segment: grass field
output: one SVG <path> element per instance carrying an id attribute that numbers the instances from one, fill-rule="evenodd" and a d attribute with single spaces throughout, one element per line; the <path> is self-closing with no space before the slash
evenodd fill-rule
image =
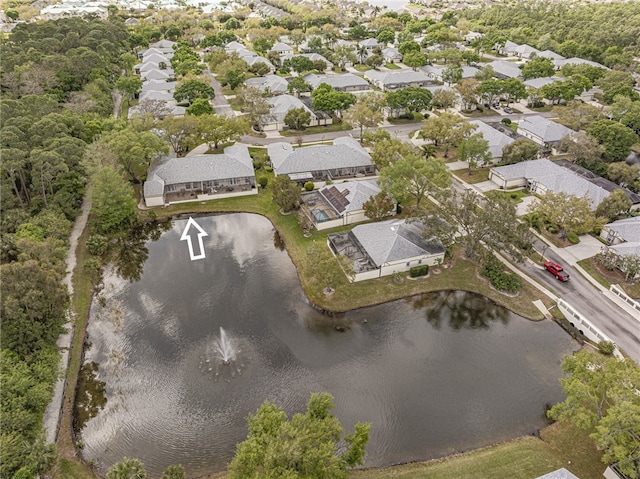
<path id="1" fill-rule="evenodd" d="M 458 170 L 453 173 L 463 181 L 469 184 L 473 184 L 483 182 L 488 180 L 489 176 L 490 168 L 480 168 L 471 170 L 467 169 Z"/>

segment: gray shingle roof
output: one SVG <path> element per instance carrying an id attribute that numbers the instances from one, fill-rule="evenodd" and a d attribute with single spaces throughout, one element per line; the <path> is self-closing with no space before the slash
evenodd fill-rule
<path id="1" fill-rule="evenodd" d="M 372 164 L 369 154 L 352 138 L 345 137 L 334 140 L 334 145 L 325 145 L 311 146 L 295 149 L 290 144 L 281 142 L 268 145 L 268 153 L 274 167 L 276 174 L 291 174 L 351 167 L 368 166 Z"/>
<path id="2" fill-rule="evenodd" d="M 635 242 L 626 242 L 611 246 L 609 248 L 614 250 L 619 254 L 623 256 L 640 255 L 640 240 Z"/>
<path id="3" fill-rule="evenodd" d="M 615 221 L 604 226 L 611 230 L 617 232 L 620 237 L 627 241 L 640 241 L 640 216 L 636 216 L 638 217 L 633 217 Z"/>
<path id="4" fill-rule="evenodd" d="M 324 61 L 326 64 L 328 69 L 329 68 L 333 68 L 333 63 L 326 59 L 324 56 L 317 53 L 306 53 L 302 54 L 294 54 L 296 55 L 291 54 L 285 55 L 282 57 L 283 61 L 293 58 L 295 56 L 302 56 L 307 58 L 314 62 L 318 60 Z"/>
<path id="5" fill-rule="evenodd" d="M 516 78 L 521 76 L 521 71 L 517 63 L 510 62 L 501 60 L 497 60 L 487 64 L 492 66 L 496 74 L 500 74 L 509 78 Z"/>
<path id="6" fill-rule="evenodd" d="M 386 263 L 393 262 L 425 255 L 444 253 L 443 245 L 438 240 L 428 241 L 422 236 L 423 228 L 419 223 L 407 223 L 403 220 L 390 220 L 381 222 L 367 224 L 354 227 L 352 232 L 378 268 Z"/>
<path id="7" fill-rule="evenodd" d="M 271 51 L 282 52 L 289 51 L 293 51 L 292 47 L 284 43 L 280 42 L 277 43 L 272 46 Z"/>
<path id="8" fill-rule="evenodd" d="M 270 110 L 270 120 L 280 123 L 284 122 L 284 119 L 286 115 L 291 109 L 302 108 L 313 116 L 314 116 L 313 112 L 298 98 L 294 96 L 286 94 L 277 96 L 268 99 L 272 106 Z"/>
<path id="9" fill-rule="evenodd" d="M 565 468 L 560 469 L 556 470 L 544 475 L 535 479 L 580 479 Z"/>
<path id="10" fill-rule="evenodd" d="M 503 148 L 514 141 L 514 139 L 481 121 L 479 120 L 474 120 L 469 122 L 477 127 L 474 133 L 480 133 L 482 136 L 488 143 L 489 150 L 493 158 L 501 158 Z"/>
<path id="11" fill-rule="evenodd" d="M 512 180 L 520 178 L 525 178 L 534 181 L 543 185 L 550 190 L 557 193 L 563 193 L 580 197 L 588 197 L 591 201 L 591 207 L 593 211 L 600 203 L 605 198 L 610 194 L 608 191 L 594 184 L 547 159 L 541 159 L 521 162 L 516 164 L 492 168 L 498 173 L 507 180 Z"/>
<path id="12" fill-rule="evenodd" d="M 326 83 L 335 89 L 359 86 L 369 86 L 368 82 L 362 78 L 351 73 L 335 75 L 322 75 L 308 74 L 303 78 L 315 89 L 322 83 Z"/>
<path id="13" fill-rule="evenodd" d="M 599 63 L 585 59 L 580 58 L 576 57 L 571 57 L 573 58 L 555 60 L 554 63 L 557 68 L 561 68 L 563 66 L 567 64 L 577 65 L 578 64 L 584 64 L 595 67 L 604 69 L 609 70 L 607 67 Z"/>
<path id="14" fill-rule="evenodd" d="M 176 88 L 177 82 L 168 82 L 164 80 L 149 80 L 145 81 L 141 89 L 142 92 L 151 91 L 158 91 L 163 92 L 172 91 Z"/>
<path id="15" fill-rule="evenodd" d="M 546 143 L 550 143 L 560 141 L 565 136 L 574 132 L 574 131 L 562 125 L 539 115 L 532 115 L 524 118 L 518 126 L 519 129 L 529 132 L 541 138 Z"/>
<path id="16" fill-rule="evenodd" d="M 166 158 L 154 163 L 149 172 L 147 180 L 144 185 L 144 194 L 146 198 L 162 196 L 165 185 L 212 180 L 219 180 L 233 178 L 254 176 L 253 164 L 246 145 L 236 144 L 225 149 L 224 154 L 218 155 L 206 154 L 180 158 Z"/>
<path id="17" fill-rule="evenodd" d="M 530 79 L 523 82 L 525 86 L 533 88 L 538 89 L 548 84 L 558 81 L 564 81 L 562 78 L 553 76 L 551 77 L 543 77 Z"/>
<path id="18" fill-rule="evenodd" d="M 430 81 L 429 78 L 424 72 L 408 69 L 390 73 L 373 70 L 366 71 L 364 77 L 370 79 L 373 81 L 379 81 L 384 85 Z"/>
<path id="19" fill-rule="evenodd" d="M 284 93 L 288 92 L 288 81 L 284 78 L 277 75 L 267 75 L 263 77 L 259 77 L 251 78 L 245 81 L 245 84 L 258 87 L 262 92 L 266 91 L 268 89 L 271 93 L 275 94 Z"/>

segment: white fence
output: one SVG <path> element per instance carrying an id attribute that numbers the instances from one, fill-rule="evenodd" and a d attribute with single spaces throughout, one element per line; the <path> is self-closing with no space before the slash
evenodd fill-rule
<path id="1" fill-rule="evenodd" d="M 620 298 L 628 305 L 640 314 L 640 303 L 627 295 L 619 286 L 615 285 L 610 285 L 610 291 Z"/>
<path id="2" fill-rule="evenodd" d="M 565 316 L 572 326 L 579 330 L 580 333 L 590 340 L 596 343 L 596 344 L 602 341 L 614 342 L 602 332 L 586 318 L 579 313 L 570 305 L 562 299 L 559 299 L 557 304 L 560 310 Z M 620 359 L 624 359 L 617 346 L 614 351 L 614 355 Z"/>

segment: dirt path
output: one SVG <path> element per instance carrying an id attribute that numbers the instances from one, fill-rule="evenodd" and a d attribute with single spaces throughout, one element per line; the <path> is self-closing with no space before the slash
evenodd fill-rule
<path id="1" fill-rule="evenodd" d="M 67 331 L 58 338 L 57 345 L 61 352 L 60 371 L 63 372 L 54 387 L 54 393 L 52 399 L 44 413 L 43 422 L 47 442 L 52 443 L 56 441 L 63 402 L 65 386 L 66 386 L 66 373 L 68 366 L 70 349 L 74 331 L 74 322 L 70 310 L 68 310 L 65 327 Z M 77 262 L 76 253 L 79 238 L 83 231 L 86 225 L 91 207 L 91 200 L 88 194 L 84 198 L 82 206 L 81 213 L 76 219 L 72 228 L 66 260 L 66 268 L 67 274 L 63 281 L 69 291 L 69 295 L 73 296 L 73 286 L 72 282 L 73 274 Z"/>

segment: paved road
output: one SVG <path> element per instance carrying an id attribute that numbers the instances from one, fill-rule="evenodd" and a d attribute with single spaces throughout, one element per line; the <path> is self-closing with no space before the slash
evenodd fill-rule
<path id="1" fill-rule="evenodd" d="M 570 280 L 565 283 L 559 281 L 547 271 L 533 265 L 519 266 L 522 270 L 563 299 L 589 320 L 608 336 L 628 355 L 640 364 L 640 320 L 636 319 L 613 302 L 597 289 L 576 270 L 569 265 L 567 258 L 549 249 L 544 250 L 544 256 L 548 259 L 563 265 L 564 269 L 570 274 Z M 536 250 L 543 251 L 542 244 L 537 240 L 536 245 Z"/>
<path id="2" fill-rule="evenodd" d="M 223 93 L 221 84 L 216 78 L 208 69 L 203 72 L 209 77 L 211 86 L 212 86 L 215 92 L 215 97 L 211 102 L 214 108 L 216 114 L 230 117 L 234 117 L 235 113 Z"/>

